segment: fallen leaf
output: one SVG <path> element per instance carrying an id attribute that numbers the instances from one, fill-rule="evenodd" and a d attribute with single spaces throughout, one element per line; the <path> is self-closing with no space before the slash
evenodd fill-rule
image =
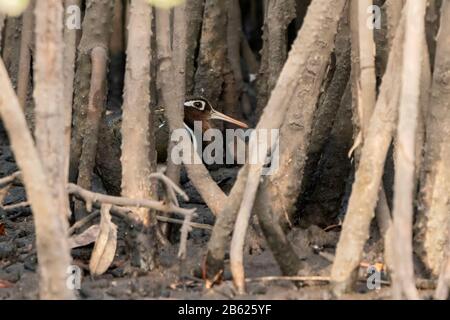
<path id="1" fill-rule="evenodd" d="M 14 286 L 14 284 L 6 280 L 4 280 L 0 279 L 0 288 L 4 289 L 5 288 L 10 288 Z"/>
<path id="2" fill-rule="evenodd" d="M 69 238 L 69 245 L 70 249 L 76 248 L 78 247 L 82 247 L 92 243 L 96 241 L 100 232 L 100 227 L 97 223 L 96 225 L 93 225 L 80 234 L 74 235 L 73 236 Z"/>
<path id="3" fill-rule="evenodd" d="M 90 259 L 89 268 L 92 275 L 100 275 L 104 273 L 108 269 L 112 262 L 114 258 L 117 246 L 117 226 L 112 222 L 110 213 L 111 205 L 109 204 L 103 204 L 101 208 L 101 212 L 100 231 L 96 240 L 94 248 Z"/>
<path id="4" fill-rule="evenodd" d="M 0 223 L 0 236 L 2 236 L 6 235 L 5 223 L 4 225 L 4 223 Z"/>

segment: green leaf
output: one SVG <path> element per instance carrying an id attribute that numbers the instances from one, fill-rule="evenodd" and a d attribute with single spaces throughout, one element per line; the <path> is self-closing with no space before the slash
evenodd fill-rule
<path id="1" fill-rule="evenodd" d="M 27 7 L 29 3 L 29 0 L 0 0 L 0 13 L 5 13 L 10 16 L 19 16 Z"/>
<path id="2" fill-rule="evenodd" d="M 147 0 L 150 4 L 160 8 L 168 9 L 176 6 L 184 2 L 184 0 Z"/>

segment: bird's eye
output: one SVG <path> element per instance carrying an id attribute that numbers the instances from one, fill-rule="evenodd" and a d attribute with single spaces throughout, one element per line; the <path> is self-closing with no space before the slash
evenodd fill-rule
<path id="1" fill-rule="evenodd" d="M 198 110 L 203 110 L 203 104 L 200 102 L 194 102 L 194 104 L 193 104 L 195 108 L 200 109 Z"/>

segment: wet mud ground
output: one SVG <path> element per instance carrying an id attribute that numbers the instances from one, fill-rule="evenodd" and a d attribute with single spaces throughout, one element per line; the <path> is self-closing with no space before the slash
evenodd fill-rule
<path id="1" fill-rule="evenodd" d="M 160 246 L 160 266 L 158 270 L 143 274 L 129 268 L 126 246 L 124 239 L 124 227 L 122 222 L 112 218 L 119 225 L 118 244 L 115 260 L 107 272 L 101 276 L 91 277 L 88 270 L 89 260 L 93 245 L 72 249 L 73 262 L 83 270 L 82 286 L 77 292 L 79 299 L 331 299 L 330 288 L 327 282 L 319 281 L 298 283 L 282 280 L 270 281 L 258 279 L 257 277 L 280 276 L 281 273 L 270 251 L 261 237 L 254 238 L 246 248 L 245 257 L 245 266 L 246 276 L 252 280 L 247 283 L 247 295 L 237 295 L 232 283 L 230 270 L 226 269 L 223 282 L 211 289 L 205 289 L 201 276 L 200 267 L 211 230 L 195 229 L 191 232 L 188 242 L 188 257 L 182 265 L 177 257 L 178 246 L 176 229 L 172 245 Z M 34 227 L 30 208 L 21 208 L 10 211 L 0 210 L 0 299 L 38 299 L 37 259 L 34 250 Z M 336 228 L 327 232 L 313 225 L 305 229 L 295 228 L 290 232 L 289 237 L 306 266 L 301 275 L 314 276 L 328 276 L 340 230 Z M 198 216 L 194 221 L 212 225 L 215 219 L 188 180 L 182 185 L 190 197 L 190 202 L 182 205 L 188 207 L 196 207 Z M 357 292 L 343 297 L 342 299 L 388 299 L 391 291 L 387 285 L 378 290 L 368 290 L 365 280 L 363 267 Z M 17 170 L 12 153 L 8 146 L 2 145 L 0 149 L 0 177 L 7 176 Z M 213 177 L 225 191 L 232 187 L 238 168 L 220 168 L 211 172 Z M 372 263 L 382 261 L 381 241 L 374 231 L 375 239 L 370 239 L 366 247 L 364 261 Z M 19 183 L 12 186 L 4 199 L 4 205 L 18 203 L 26 200 L 25 190 Z M 422 294 L 426 297 L 430 293 L 423 290 Z"/>

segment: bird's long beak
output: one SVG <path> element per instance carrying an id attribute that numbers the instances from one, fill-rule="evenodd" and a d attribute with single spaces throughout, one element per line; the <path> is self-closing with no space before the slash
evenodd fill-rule
<path id="1" fill-rule="evenodd" d="M 215 110 L 212 110 L 210 117 L 212 119 L 216 119 L 231 123 L 232 123 L 242 128 L 248 128 L 248 125 L 244 123 L 226 115 L 222 113 Z"/>

